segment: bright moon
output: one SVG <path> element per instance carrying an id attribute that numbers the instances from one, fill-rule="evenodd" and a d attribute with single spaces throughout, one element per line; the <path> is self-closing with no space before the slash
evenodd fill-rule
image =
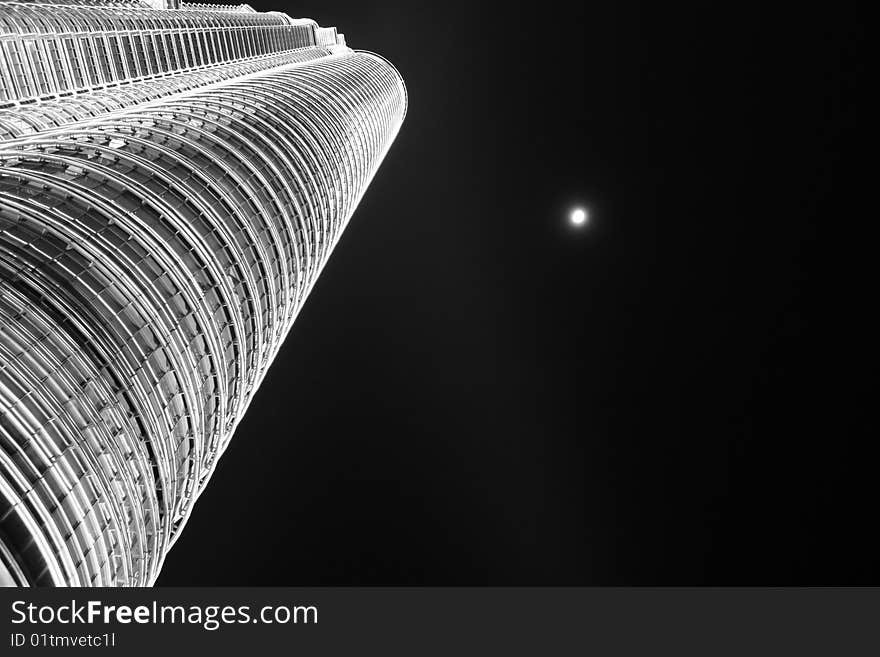
<path id="1" fill-rule="evenodd" d="M 573 210 L 570 217 L 570 220 L 573 225 L 579 226 L 585 224 L 587 221 L 587 213 L 583 208 L 578 208 Z"/>

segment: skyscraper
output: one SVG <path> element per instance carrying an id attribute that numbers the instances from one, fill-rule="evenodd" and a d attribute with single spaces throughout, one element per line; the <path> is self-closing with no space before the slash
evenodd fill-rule
<path id="1" fill-rule="evenodd" d="M 277 13 L 256 13 L 251 7 L 121 0 L 53 0 L 49 2 L 0 2 L 0 584 L 103 586 L 151 584 L 333 248 L 401 126 L 408 105 L 403 81 L 393 66 L 376 54 L 349 49 L 336 29 Z"/>

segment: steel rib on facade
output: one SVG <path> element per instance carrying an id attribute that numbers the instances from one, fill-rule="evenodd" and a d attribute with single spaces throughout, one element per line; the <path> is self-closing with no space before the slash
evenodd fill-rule
<path id="1" fill-rule="evenodd" d="M 180 71 L 155 86 L 141 79 L 116 89 L 97 86 L 69 98 L 53 97 L 0 110 L 0 292 L 0 577 L 19 583 L 62 585 L 140 585 L 153 583 L 164 558 L 334 246 L 403 121 L 407 100 L 400 74 L 381 57 L 340 46 L 321 47 L 310 45 L 265 52 L 210 69 Z M 225 22 L 257 14 L 203 10 L 199 20 Z M 287 26 L 317 28 L 313 22 L 284 18 Z M 53 7 L 60 16 L 70 8 Z"/>

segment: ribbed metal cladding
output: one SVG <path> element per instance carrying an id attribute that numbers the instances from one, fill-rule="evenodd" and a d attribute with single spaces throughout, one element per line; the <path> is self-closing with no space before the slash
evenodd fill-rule
<path id="1" fill-rule="evenodd" d="M 341 46 L 305 47 L 167 77 L 157 86 L 135 82 L 120 89 L 93 89 L 69 98 L 57 97 L 0 111 L 0 254 L 0 582 L 45 585 L 146 585 L 154 582 L 163 561 L 327 259 L 403 121 L 408 99 L 399 73 L 381 57 Z M 222 20 L 242 13 L 206 11 Z"/>

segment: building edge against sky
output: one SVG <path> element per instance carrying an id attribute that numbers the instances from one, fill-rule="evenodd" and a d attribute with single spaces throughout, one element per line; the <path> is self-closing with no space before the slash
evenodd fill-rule
<path id="1" fill-rule="evenodd" d="M 161 9 L 139 1 L 58 0 L 53 3 L 0 3 L 0 584 L 103 586 L 151 584 L 330 254 L 403 122 L 407 105 L 405 86 L 397 70 L 377 54 L 350 49 L 335 28 L 320 28 L 314 21 L 237 6 L 180 3 L 179 8 Z"/>

